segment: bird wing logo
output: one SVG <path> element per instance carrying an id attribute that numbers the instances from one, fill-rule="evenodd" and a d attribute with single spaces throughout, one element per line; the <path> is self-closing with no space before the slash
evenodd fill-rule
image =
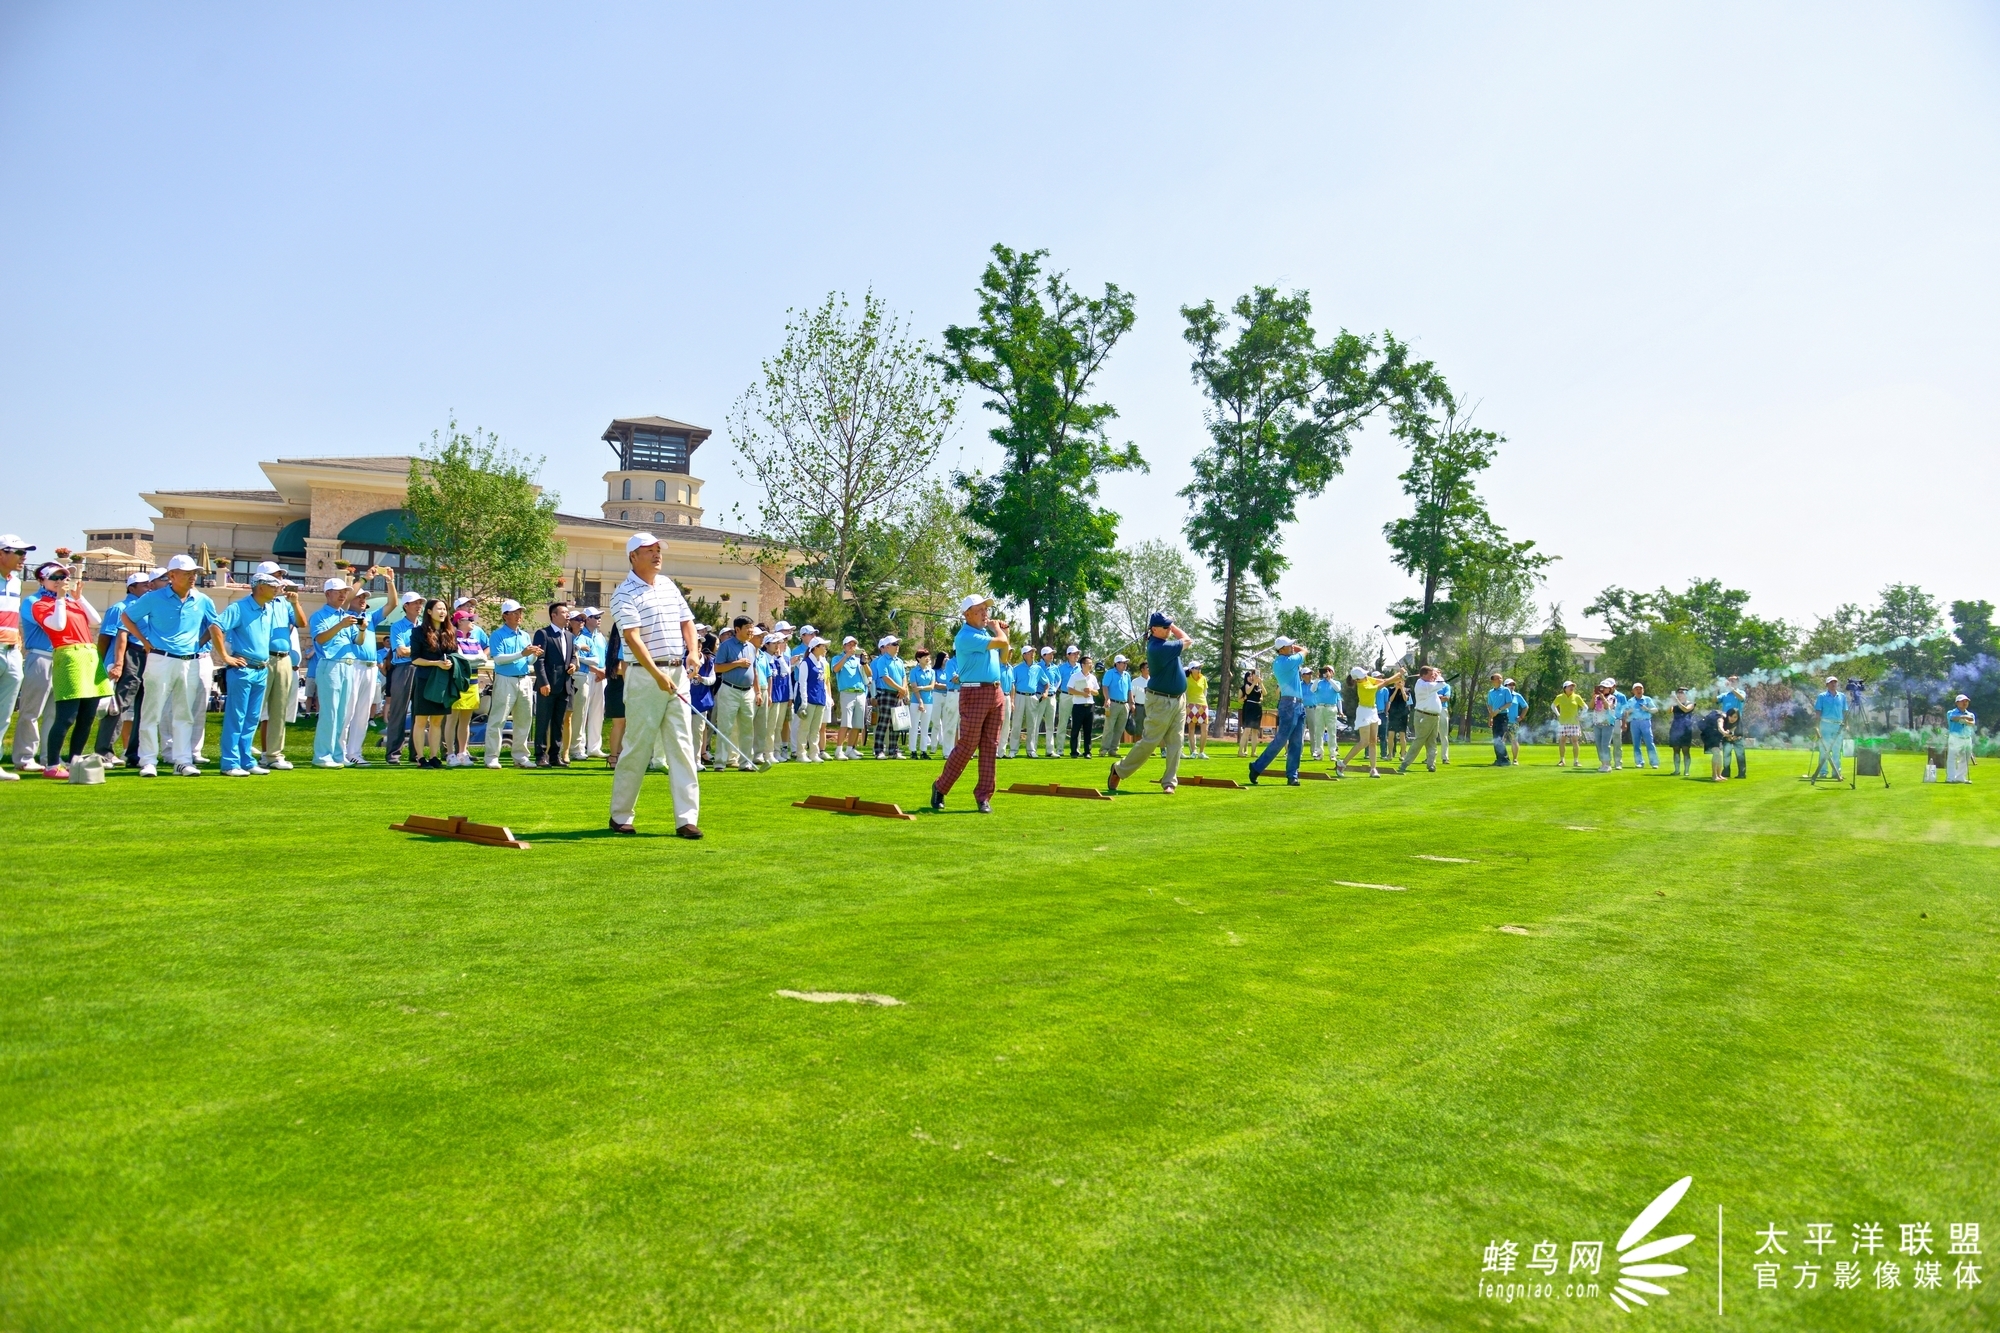
<path id="1" fill-rule="evenodd" d="M 1622 1310 L 1630 1314 L 1632 1304 L 1647 1306 L 1646 1296 L 1666 1296 L 1671 1292 L 1656 1280 L 1684 1275 L 1688 1270 L 1680 1264 L 1653 1262 L 1681 1249 L 1697 1238 L 1692 1234 L 1676 1235 L 1653 1241 L 1645 1241 L 1646 1236 L 1662 1223 L 1680 1201 L 1692 1184 L 1692 1176 L 1687 1176 L 1670 1185 L 1640 1212 L 1618 1240 L 1616 1247 L 1619 1273 L 1610 1297 Z"/>

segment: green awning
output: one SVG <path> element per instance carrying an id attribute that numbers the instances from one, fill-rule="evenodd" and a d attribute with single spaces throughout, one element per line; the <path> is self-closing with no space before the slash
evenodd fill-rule
<path id="1" fill-rule="evenodd" d="M 310 519 L 302 518 L 285 525 L 274 538 L 273 553 L 274 557 L 304 557 L 306 553 L 305 540 L 309 533 Z"/>
<path id="2" fill-rule="evenodd" d="M 400 547 L 406 543 L 410 516 L 406 509 L 398 508 L 372 512 L 352 522 L 340 532 L 339 539 L 346 545 L 375 548 Z"/>

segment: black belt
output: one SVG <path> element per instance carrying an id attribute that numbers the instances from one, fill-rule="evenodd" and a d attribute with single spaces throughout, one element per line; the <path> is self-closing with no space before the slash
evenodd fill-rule
<path id="1" fill-rule="evenodd" d="M 234 669 L 264 669 L 268 667 L 272 658 L 254 660 L 244 659 L 242 665 Z"/>
<path id="2" fill-rule="evenodd" d="M 150 648 L 149 653 L 175 660 L 186 661 L 196 660 L 199 654 L 178 654 Z"/>
<path id="3" fill-rule="evenodd" d="M 724 681 L 718 683 L 719 685 L 736 690 L 740 692 L 747 692 L 752 687 L 745 685 L 738 685 Z"/>

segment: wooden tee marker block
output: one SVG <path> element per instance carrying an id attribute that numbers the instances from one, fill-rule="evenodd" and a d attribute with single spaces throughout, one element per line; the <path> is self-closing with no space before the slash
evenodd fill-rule
<path id="1" fill-rule="evenodd" d="M 1241 790 L 1244 786 L 1233 779 L 1187 775 L 1181 775 L 1178 779 L 1178 784 L 1205 787 Z M 1154 779 L 1154 783 L 1160 783 L 1161 779 Z"/>
<path id="2" fill-rule="evenodd" d="M 1053 783 L 1039 784 L 1015 783 L 1006 788 L 1007 794 L 1060 797 L 1089 800 L 1108 801 L 1113 800 L 1110 796 L 1094 788 L 1065 786 Z"/>
<path id="3" fill-rule="evenodd" d="M 1339 780 L 1336 774 L 1314 771 L 1309 771 L 1301 769 L 1297 776 L 1302 780 L 1317 780 L 1334 781 Z"/>
<path id="4" fill-rule="evenodd" d="M 903 820 L 914 820 L 916 816 L 906 813 L 895 803 L 864 801 L 857 797 L 808 796 L 804 801 L 793 803 L 793 807 L 854 815 L 866 815 Z"/>
<path id="5" fill-rule="evenodd" d="M 861 728 L 822 727 L 822 746 L 830 748 L 849 747 L 858 747 L 864 743 L 865 733 Z"/>
<path id="6" fill-rule="evenodd" d="M 484 846 L 528 849 L 532 844 L 516 839 L 508 827 L 475 823 L 465 816 L 433 817 L 412 814 L 404 823 L 391 825 L 391 830 L 468 842 Z"/>

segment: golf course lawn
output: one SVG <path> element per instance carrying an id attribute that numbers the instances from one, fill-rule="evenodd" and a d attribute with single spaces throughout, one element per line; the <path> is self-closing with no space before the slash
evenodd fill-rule
<path id="1" fill-rule="evenodd" d="M 674 840 L 664 775 L 649 779 L 635 839 L 605 833 L 609 775 L 595 760 L 564 771 L 320 771 L 300 769 L 263 778 L 7 784 L 12 872 L 0 929 L 0 1330 L 1260 1329 L 1990 1329 L 2000 1323 L 2000 769 L 1982 765 L 1969 788 L 1920 783 L 1920 758 L 1890 757 L 1890 786 L 1807 786 L 1804 755 L 1753 751 L 1747 783 L 1557 769 L 1547 749 L 1503 770 L 1475 743 L 1437 774 L 1161 794 L 1154 765 L 1110 803 L 1005 795 L 1009 781 L 1103 783 L 1103 761 L 1007 761 L 992 817 L 973 813 L 969 771 L 944 814 L 901 823 L 792 809 L 812 792 L 922 805 L 936 763 L 864 761 L 705 777 L 700 844 Z M 1693 1232 L 1666 1294 L 1626 1314 L 1609 1300 L 1620 1233 L 1681 1176 L 1694 1183 L 1653 1237 Z M 390 832 L 410 812 L 507 823 L 532 849 L 490 849 Z M 1942 1287 L 1915 1288 L 1899 1225 L 1929 1223 Z M 1980 1223 L 1979 1286 L 1956 1287 L 1948 1226 Z M 1834 1286 L 1857 1223 L 1885 1230 L 1859 1287 Z M 1778 1290 L 1756 1290 L 1757 1231 L 1786 1232 Z M 884 993 L 902 1006 L 799 1003 L 779 989 Z M 1798 1287 L 1811 1222 L 1833 1224 L 1812 1288 Z M 1604 1242 L 1599 1276 L 1566 1271 L 1576 1240 Z M 1554 1295 L 1483 1296 L 1482 1283 L 1552 1282 Z M 1487 1246 L 1518 1243 L 1513 1274 L 1481 1273 Z M 1554 1279 L 1523 1269 L 1538 1241 L 1560 1246 Z M 1233 750 L 1187 771 L 1242 778 Z M 1723 1316 L 1717 1317 L 1717 1207 L 1723 1208 Z M 1881 1259 L 1899 1260 L 1900 1286 L 1875 1286 Z"/>

